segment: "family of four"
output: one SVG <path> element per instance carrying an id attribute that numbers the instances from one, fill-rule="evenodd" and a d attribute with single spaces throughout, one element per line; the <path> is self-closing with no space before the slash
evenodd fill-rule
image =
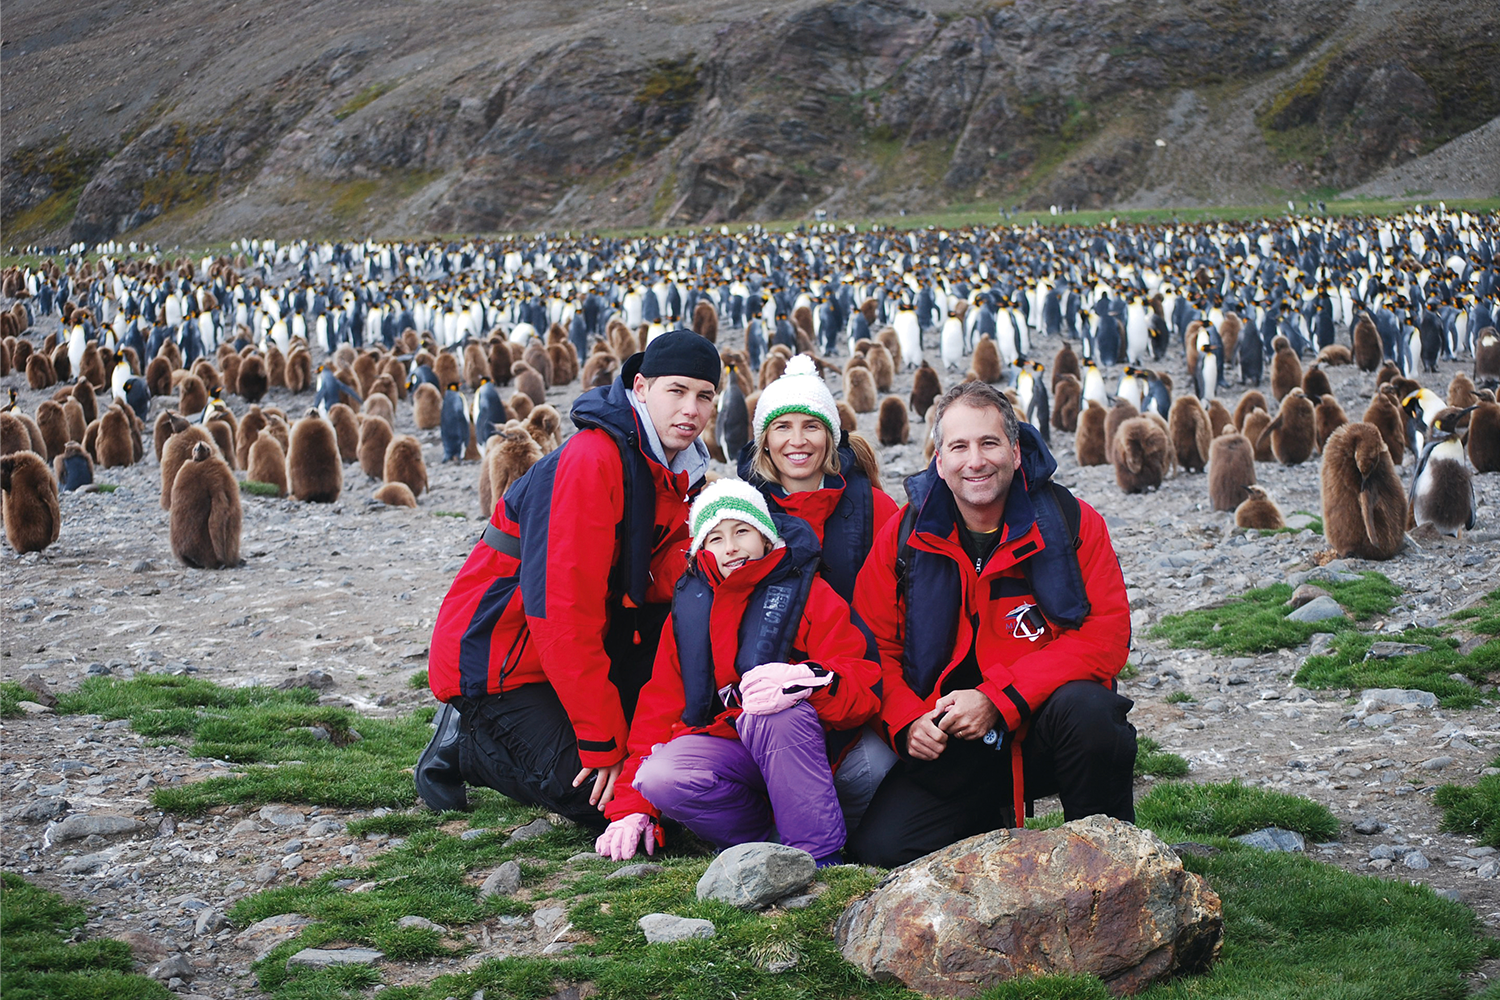
<path id="1" fill-rule="evenodd" d="M 1019 423 L 1005 395 L 983 382 L 957 384 L 937 403 L 932 464 L 905 482 L 909 503 L 900 509 L 840 431 L 836 403 L 808 359 L 798 358 L 759 397 L 738 478 L 704 484 L 710 457 L 699 436 L 713 417 L 722 364 L 714 346 L 693 332 L 660 335 L 624 365 L 619 380 L 579 396 L 570 414 L 579 431 L 508 490 L 442 603 L 430 646 L 429 679 L 441 707 L 435 736 L 415 767 L 417 793 L 433 809 L 463 808 L 468 784 L 492 788 L 600 830 L 596 850 L 618 860 L 665 843 L 664 818 L 720 848 L 769 839 L 806 850 L 822 865 L 850 859 L 891 868 L 972 835 L 1023 822 L 1028 801 L 1057 793 L 1068 820 L 1099 813 L 1132 821 L 1135 733 L 1113 681 L 1128 655 L 1130 621 L 1122 574 L 1101 515 L 1050 480 L 1056 463 L 1032 427 Z"/>

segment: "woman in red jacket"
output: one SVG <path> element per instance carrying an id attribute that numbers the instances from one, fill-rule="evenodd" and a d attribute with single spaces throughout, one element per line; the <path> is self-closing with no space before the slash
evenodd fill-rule
<path id="1" fill-rule="evenodd" d="M 878 665 L 868 657 L 867 637 L 851 623 L 848 606 L 818 574 L 819 551 L 813 531 L 798 518 L 771 514 L 757 490 L 738 480 L 722 480 L 709 486 L 692 506 L 693 560 L 677 587 L 669 628 L 664 628 L 652 678 L 643 689 L 629 738 L 630 758 L 605 815 L 612 821 L 595 848 L 615 860 L 633 857 L 641 840 L 652 854 L 660 836 L 656 817 L 669 816 L 719 848 L 772 838 L 807 851 L 822 864 L 839 862 L 847 830 L 834 789 L 825 731 L 857 729 L 878 712 Z"/>

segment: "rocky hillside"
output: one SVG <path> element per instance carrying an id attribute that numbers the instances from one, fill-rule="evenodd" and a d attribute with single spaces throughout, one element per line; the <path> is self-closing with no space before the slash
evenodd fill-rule
<path id="1" fill-rule="evenodd" d="M 1282 192 L 1337 192 L 1369 181 L 1500 115 L 1500 9 L 1486 0 L 1455 0 L 1438 10 L 1420 0 L 1162 0 L 1146 4 L 1095 0 L 924 0 L 820 0 L 773 6 L 736 0 L 594 3 L 367 0 L 96 0 L 78 5 L 16 0 L 7 4 L 3 60 L 3 222 L 7 244 L 130 235 L 201 242 L 254 233 L 413 233 L 678 224 L 809 216 L 818 208 L 847 217 L 977 203 L 1106 207 L 1259 202 Z"/>

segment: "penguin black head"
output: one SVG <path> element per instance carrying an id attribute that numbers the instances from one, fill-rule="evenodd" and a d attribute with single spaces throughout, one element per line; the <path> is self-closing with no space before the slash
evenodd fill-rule
<path id="1" fill-rule="evenodd" d="M 449 382 L 446 388 L 450 391 L 458 391 L 460 387 L 459 383 L 455 382 Z"/>

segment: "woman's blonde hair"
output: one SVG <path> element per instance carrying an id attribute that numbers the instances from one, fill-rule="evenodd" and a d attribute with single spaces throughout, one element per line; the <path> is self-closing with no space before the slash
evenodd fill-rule
<path id="1" fill-rule="evenodd" d="M 767 421 L 766 427 L 755 443 L 752 467 L 754 473 L 766 481 L 781 485 L 780 472 L 776 468 L 771 455 L 766 448 L 766 442 L 775 420 Z M 830 429 L 820 418 L 816 418 L 824 426 L 827 446 L 821 472 L 825 475 L 837 475 L 841 471 L 836 432 Z M 812 416 L 812 414 L 798 414 Z"/>

